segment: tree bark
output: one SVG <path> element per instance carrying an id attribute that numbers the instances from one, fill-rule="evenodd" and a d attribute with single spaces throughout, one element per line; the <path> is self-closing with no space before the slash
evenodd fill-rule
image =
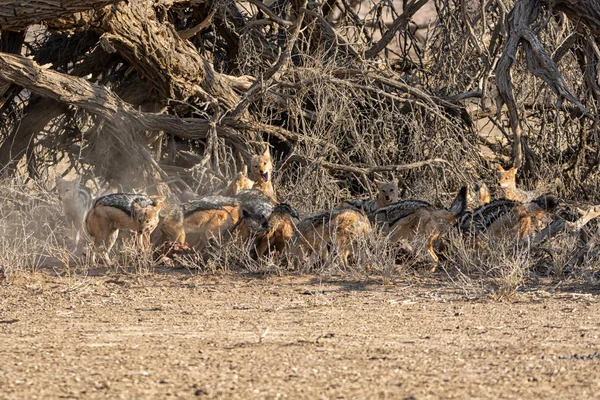
<path id="1" fill-rule="evenodd" d="M 92 9 L 97 9 L 113 3 L 117 3 L 124 0 L 31 0 L 27 1 L 13 0 L 0 0 L 0 30 L 5 30 L 16 31 L 24 29 L 28 26 L 48 19 L 52 19 L 67 15 Z"/>
<path id="2" fill-rule="evenodd" d="M 0 81 L 4 81 L 18 85 L 37 95 L 82 108 L 92 114 L 109 121 L 115 126 L 130 126 L 138 131 L 163 131 L 187 139 L 199 140 L 206 138 L 210 127 L 210 122 L 199 118 L 180 118 L 176 116 L 138 111 L 120 98 L 109 89 L 81 78 L 64 74 L 48 69 L 44 69 L 26 57 L 0 53 Z M 225 126 L 218 125 L 218 134 L 244 150 L 244 145 L 236 131 Z"/>
<path id="3" fill-rule="evenodd" d="M 158 21 L 151 4 L 143 0 L 131 0 L 127 3 L 118 4 L 111 9 L 102 20 L 101 29 L 105 32 L 101 39 L 109 43 L 105 46 L 105 50 L 118 52 L 130 65 L 136 69 L 142 78 L 165 99 L 185 100 L 191 96 L 197 96 L 206 100 L 218 99 L 226 108 L 231 108 L 236 104 L 239 96 L 233 91 L 234 84 L 239 83 L 241 79 L 231 77 L 215 72 L 211 64 L 200 56 L 191 43 L 181 38 L 171 26 Z"/>
<path id="4" fill-rule="evenodd" d="M 532 74 L 540 78 L 554 90 L 558 97 L 559 104 L 565 99 L 572 102 L 587 116 L 592 116 L 575 96 L 571 94 L 556 64 L 547 53 L 536 35 L 530 27 L 538 18 L 541 10 L 539 0 L 519 0 L 507 17 L 506 24 L 508 35 L 504 49 L 496 67 L 496 83 L 503 102 L 508 108 L 510 127 L 513 137 L 513 166 L 519 168 L 523 165 L 523 151 L 521 143 L 521 132 L 518 112 L 512 89 L 513 84 L 510 74 L 510 70 L 516 59 L 518 47 L 522 44 L 525 53 L 528 69 Z M 558 1 L 554 3 L 558 5 L 564 2 Z M 588 0 L 581 3 L 589 3 Z"/>
<path id="5" fill-rule="evenodd" d="M 562 12 L 570 19 L 584 25 L 589 29 L 591 34 L 596 37 L 600 37 L 600 3 L 596 0 L 541 0 L 541 3 L 545 5 L 547 8 Z"/>

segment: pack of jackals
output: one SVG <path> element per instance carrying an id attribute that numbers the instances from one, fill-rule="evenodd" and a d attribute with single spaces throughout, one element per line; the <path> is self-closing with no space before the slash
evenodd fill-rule
<path id="1" fill-rule="evenodd" d="M 376 228 L 392 243 L 401 242 L 408 246 L 415 241 L 422 241 L 434 262 L 439 262 L 435 244 L 441 235 L 455 229 L 476 246 L 491 238 L 512 238 L 520 242 L 531 239 L 536 227 L 546 214 L 555 212 L 560 202 L 552 195 L 537 195 L 516 189 L 515 178 L 516 168 L 505 170 L 498 165 L 501 198 L 491 201 L 486 184 L 461 187 L 449 208 L 437 207 L 425 201 L 412 199 L 398 200 L 398 181 L 383 182 L 375 181 L 379 190 L 378 198 L 371 200 L 348 199 L 333 209 L 318 212 L 302 219 L 292 205 L 278 201 L 272 183 L 273 162 L 267 145 L 266 151 L 251 158 L 250 171 L 244 166 L 222 193 L 193 200 L 178 206 L 165 204 L 165 197 L 142 194 L 120 193 L 107 194 L 93 200 L 87 191 L 80 187 L 80 180 L 68 181 L 58 177 L 56 184 L 68 224 L 72 226 L 75 240 L 79 245 L 81 235 L 89 237 L 94 245 L 92 263 L 97 252 L 110 264 L 109 254 L 116 241 L 119 230 L 128 230 L 137 233 L 139 246 L 146 248 L 150 246 L 150 234 L 156 229 L 161 231 L 160 245 L 166 243 L 182 246 L 186 243 L 201 253 L 212 240 L 228 240 L 251 244 L 252 256 L 260 260 L 272 252 L 281 253 L 288 261 L 296 264 L 312 256 L 319 262 L 325 262 L 333 252 L 339 255 L 344 267 L 353 263 L 353 251 L 362 238 Z M 590 220 L 600 216 L 600 205 L 586 210 L 578 210 L 582 215 L 567 224 L 567 229 L 580 229 Z"/>

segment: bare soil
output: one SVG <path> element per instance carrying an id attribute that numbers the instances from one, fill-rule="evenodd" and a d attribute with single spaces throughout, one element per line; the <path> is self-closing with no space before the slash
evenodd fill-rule
<path id="1" fill-rule="evenodd" d="M 600 390 L 600 307 L 597 287 L 582 286 L 558 287 L 549 283 L 523 289 L 510 301 L 498 301 L 489 295 L 470 296 L 438 276 L 412 278 L 384 284 L 380 279 L 303 276 L 298 277 L 252 276 L 236 274 L 219 276 L 160 271 L 150 275 L 53 276 L 45 272 L 13 278 L 0 284 L 0 399 L 73 398 L 383 398 L 406 399 L 455 398 L 595 398 Z"/>

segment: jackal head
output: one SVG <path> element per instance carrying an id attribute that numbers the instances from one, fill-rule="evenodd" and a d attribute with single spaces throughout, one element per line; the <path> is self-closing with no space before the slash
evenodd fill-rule
<path id="1" fill-rule="evenodd" d="M 79 177 L 71 181 L 64 179 L 57 175 L 55 181 L 59 199 L 61 200 L 72 197 L 76 196 L 77 191 L 80 186 L 81 178 Z"/>
<path id="2" fill-rule="evenodd" d="M 150 233 L 158 226 L 160 219 L 160 211 L 163 205 L 165 198 L 164 196 L 149 196 L 154 201 L 154 205 L 152 206 L 143 207 L 134 202 L 132 206 L 132 218 L 136 221 L 138 234 Z"/>
<path id="3" fill-rule="evenodd" d="M 497 168 L 499 181 L 501 188 L 512 188 L 516 187 L 516 178 L 517 168 L 513 167 L 507 170 L 506 170 L 499 164 L 495 167 Z"/>
<path id="4" fill-rule="evenodd" d="M 252 159 L 250 164 L 251 168 L 251 177 L 255 182 L 258 181 L 271 182 L 273 166 L 271 157 L 268 145 L 267 144 L 265 151 L 260 155 L 255 155 Z"/>
<path id="5" fill-rule="evenodd" d="M 379 201 L 384 205 L 388 205 L 394 203 L 398 201 L 398 181 L 395 179 L 391 181 L 385 182 L 376 179 L 374 181 L 377 185 L 379 192 Z"/>
<path id="6" fill-rule="evenodd" d="M 248 168 L 245 164 L 242 169 L 235 177 L 231 184 L 233 191 L 233 195 L 237 194 L 243 190 L 247 190 L 252 189 L 254 185 L 254 181 L 247 177 Z"/>
<path id="7" fill-rule="evenodd" d="M 261 213 L 254 213 L 243 208 L 242 213 L 242 218 L 248 230 L 252 232 L 258 232 L 265 231 L 269 229 L 269 217 Z"/>

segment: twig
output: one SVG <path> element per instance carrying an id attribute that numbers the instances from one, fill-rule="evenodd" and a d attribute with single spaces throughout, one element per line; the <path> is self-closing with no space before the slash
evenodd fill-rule
<path id="1" fill-rule="evenodd" d="M 369 175 L 377 172 L 400 171 L 413 169 L 438 163 L 449 164 L 449 162 L 443 159 L 436 158 L 417 162 L 408 164 L 388 165 L 382 166 L 364 167 L 338 164 L 326 161 L 316 160 L 296 154 L 290 157 L 289 161 L 297 161 L 304 164 L 316 163 L 325 168 L 330 170 L 350 172 L 352 173 Z"/>
<path id="2" fill-rule="evenodd" d="M 293 23 L 289 21 L 283 19 L 278 16 L 268 7 L 261 2 L 263 1 L 257 0 L 248 0 L 248 1 L 256 6 L 266 14 L 270 17 L 269 18 L 278 24 L 284 26 L 289 27 L 293 25 Z"/>
<path id="3" fill-rule="evenodd" d="M 299 35 L 304 17 L 304 13 L 302 11 L 297 19 L 294 29 L 287 43 L 284 51 L 280 53 L 277 61 L 272 67 L 267 70 L 261 79 L 257 79 L 251 87 L 247 91 L 244 96 L 240 99 L 232 112 L 228 115 L 225 113 L 223 117 L 228 116 L 234 119 L 245 112 L 248 106 L 260 96 L 264 88 L 270 86 L 271 81 L 277 78 L 287 66 L 291 57 L 291 53 L 294 45 Z"/>
<path id="4" fill-rule="evenodd" d="M 388 31 L 383 35 L 382 39 L 365 52 L 365 58 L 369 59 L 375 57 L 393 40 L 398 29 L 406 24 L 418 10 L 428 2 L 428 0 L 414 0 L 407 4 L 401 15 L 396 18 Z"/>
<path id="5" fill-rule="evenodd" d="M 180 37 L 185 40 L 190 38 L 194 36 L 201 31 L 211 25 L 213 17 L 216 13 L 217 9 L 215 7 L 211 12 L 206 18 L 206 19 L 199 24 L 189 29 L 180 31 L 177 32 Z"/>

